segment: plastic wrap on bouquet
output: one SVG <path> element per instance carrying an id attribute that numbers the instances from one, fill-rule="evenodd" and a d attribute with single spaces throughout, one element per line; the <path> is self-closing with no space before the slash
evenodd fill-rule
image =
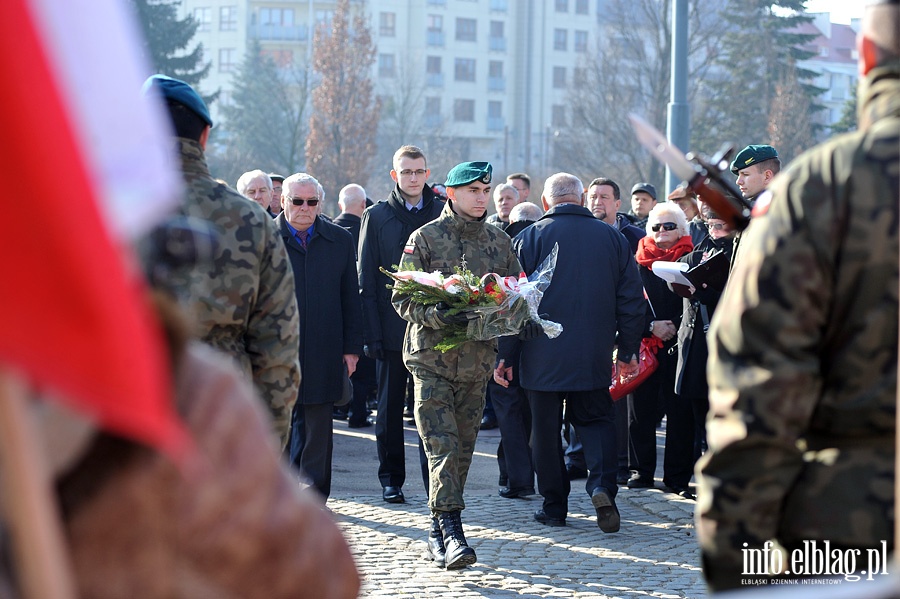
<path id="1" fill-rule="evenodd" d="M 464 313 L 468 319 L 467 324 L 451 325 L 442 328 L 443 340 L 434 347 L 444 353 L 468 341 L 477 340 L 483 341 L 503 336 L 518 334 L 528 320 L 533 320 L 539 323 L 548 337 L 555 338 L 561 334 L 563 325 L 539 317 L 538 309 L 544 292 L 550 284 L 558 253 L 558 246 L 554 245 L 547 257 L 528 278 L 523 272 L 519 277 L 502 277 L 492 272 L 479 278 L 463 267 L 456 268 L 456 273 L 446 277 L 438 272 L 405 271 L 390 272 L 383 268 L 379 269 L 394 281 L 393 290 L 406 295 L 415 303 L 428 306 L 442 304 L 447 306 L 449 315 Z"/>
<path id="2" fill-rule="evenodd" d="M 497 299 L 497 305 L 482 305 L 470 310 L 474 316 L 470 319 L 466 332 L 466 338 L 476 340 L 487 340 L 502 336 L 517 334 L 528 320 L 532 320 L 539 323 L 549 338 L 557 338 L 561 333 L 563 328 L 561 324 L 540 317 L 538 309 L 545 290 L 550 285 L 558 254 L 558 245 L 555 244 L 550 253 L 532 274 L 526 278 L 523 273 L 518 279 L 514 277 L 502 277 L 492 272 L 481 278 L 481 286 L 485 293 Z"/>

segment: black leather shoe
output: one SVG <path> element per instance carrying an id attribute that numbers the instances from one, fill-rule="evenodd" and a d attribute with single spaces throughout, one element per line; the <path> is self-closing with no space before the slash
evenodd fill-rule
<path id="1" fill-rule="evenodd" d="M 345 420 L 349 417 L 348 416 L 347 412 L 345 412 L 337 408 L 336 407 L 333 411 L 333 419 L 338 420 Z"/>
<path id="2" fill-rule="evenodd" d="M 461 569 L 473 564 L 477 561 L 476 553 L 467 543 L 463 531 L 460 511 L 441 513 L 438 519 L 443 538 L 443 542 L 445 549 L 445 569 Z"/>
<path id="3" fill-rule="evenodd" d="M 588 471 L 584 468 L 568 464 L 566 467 L 566 473 L 570 481 L 575 480 L 582 479 L 586 479 L 588 475 Z"/>
<path id="4" fill-rule="evenodd" d="M 481 422 L 480 430 L 492 430 L 498 428 L 498 424 L 495 418 L 488 416 L 484 416 Z"/>
<path id="5" fill-rule="evenodd" d="M 620 515 L 613 499 L 606 490 L 598 487 L 592 493 L 591 499 L 596 511 L 598 527 L 605 533 L 612 533 L 620 531 Z"/>
<path id="6" fill-rule="evenodd" d="M 405 498 L 400 486 L 387 486 L 383 488 L 383 500 L 389 503 L 405 503 Z"/>
<path id="7" fill-rule="evenodd" d="M 628 479 L 627 483 L 627 487 L 632 489 L 637 488 L 654 488 L 654 479 L 642 476 L 638 474 L 634 474 Z"/>
<path id="8" fill-rule="evenodd" d="M 617 474 L 617 485 L 622 486 L 626 485 L 630 477 L 630 472 L 626 471 L 625 472 L 621 472 Z"/>
<path id="9" fill-rule="evenodd" d="M 665 485 L 666 490 L 683 498 L 694 501 L 696 500 L 696 496 L 688 487 L 684 487 L 677 485 Z"/>
<path id="10" fill-rule="evenodd" d="M 441 567 L 445 567 L 445 548 L 443 538 L 438 519 L 433 516 L 431 527 L 427 541 L 426 557 L 434 562 Z"/>
<path id="11" fill-rule="evenodd" d="M 545 525 L 553 527 L 566 527 L 566 519 L 555 518 L 546 514 L 542 508 L 534 513 L 534 519 L 538 522 Z"/>
<path id="12" fill-rule="evenodd" d="M 534 488 L 508 488 L 504 487 L 499 490 L 498 494 L 502 497 L 510 499 L 514 499 L 518 498 L 522 499 L 535 494 Z"/>
<path id="13" fill-rule="evenodd" d="M 368 417 L 361 422 L 357 423 L 352 421 L 348 422 L 348 427 L 353 429 L 371 427 L 374 423 L 374 418 Z"/>

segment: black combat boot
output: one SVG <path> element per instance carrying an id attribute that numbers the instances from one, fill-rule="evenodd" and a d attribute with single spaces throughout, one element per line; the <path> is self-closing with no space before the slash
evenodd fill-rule
<path id="1" fill-rule="evenodd" d="M 463 531 L 460 511 L 442 513 L 438 516 L 445 550 L 445 568 L 450 569 L 460 569 L 475 563 L 477 558 L 474 550 L 468 546 Z"/>
<path id="2" fill-rule="evenodd" d="M 439 522 L 437 517 L 433 517 L 430 532 L 427 540 L 426 557 L 431 560 L 436 562 L 437 565 L 444 567 L 445 563 L 445 548 Z"/>

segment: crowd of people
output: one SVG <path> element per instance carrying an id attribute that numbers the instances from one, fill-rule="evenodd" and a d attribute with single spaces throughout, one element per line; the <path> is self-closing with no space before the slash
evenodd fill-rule
<path id="1" fill-rule="evenodd" d="M 882 0 L 868 6 L 860 40 L 861 129 L 797 159 L 785 175 L 776 148 L 758 143 L 739 151 L 729 166 L 744 200 L 753 207 L 753 222 L 742 232 L 690 187 L 678 187 L 662 198 L 652 183 L 635 182 L 624 211 L 621 188 L 609 175 L 588 182 L 563 171 L 547 178 L 535 202 L 527 173 L 511 173 L 498 185 L 490 162 L 462 161 L 437 185 L 421 148 L 405 144 L 393 154 L 390 197 L 373 203 L 355 183 L 337 191 L 341 215 L 333 220 L 323 214 L 326 190 L 312 175 L 247 171 L 231 187 L 211 176 L 204 155 L 212 120 L 200 94 L 182 81 L 155 75 L 146 87 L 165 99 L 177 139 L 187 192 L 176 224 L 159 229 L 145 255 L 175 364 L 178 405 L 209 468 L 200 477 L 180 477 L 177 468 L 107 434 L 97 435 L 58 483 L 79 588 L 92 596 L 112 596 L 138 581 L 171 596 L 237 596 L 265 576 L 268 596 L 293 596 L 303 586 L 315 597 L 354 597 L 360 586 L 348 548 L 322 506 L 331 492 L 332 418 L 340 413 L 354 429 L 374 425 L 383 502 L 405 503 L 404 411 L 410 395 L 432 525 L 426 534 L 428 558 L 446 569 L 464 568 L 478 561 L 464 534 L 465 484 L 479 430 L 487 424 L 486 403 L 500 430 L 498 495 L 509 500 L 541 495 L 537 523 L 565 527 L 572 480 L 584 479 L 601 531 L 615 534 L 622 525 L 616 501 L 618 490 L 657 487 L 657 429 L 666 421 L 661 486 L 671 493 L 698 502 L 698 529 L 705 575 L 715 591 L 740 586 L 743 547 L 777 540 L 786 553 L 811 540 L 830 540 L 844 551 L 893 543 L 893 484 L 897 353 L 898 197 L 900 190 L 900 63 L 898 1 Z M 533 273 L 554 252 L 554 276 L 540 303 L 541 316 L 563 326 L 552 340 L 534 319 L 499 339 L 467 341 L 446 352 L 436 349 L 448 330 L 467 325 L 475 312 L 416 300 L 383 272 L 395 268 L 453 275 L 459 268 L 507 277 Z M 131 552 L 133 541 L 122 537 L 118 560 L 108 561 L 107 532 L 145 515 L 174 517 L 172 531 L 137 528 L 148 552 L 181 560 L 179 574 L 155 580 Z M 241 535 L 242 549 L 204 558 L 210 535 Z M 216 509 L 244 511 L 233 530 L 211 529 Z M 671 283 L 657 272 L 684 263 L 690 284 Z M 638 362 L 645 351 L 655 351 L 659 366 L 646 377 Z M 625 397 L 612 399 L 612 381 L 641 383 Z"/>

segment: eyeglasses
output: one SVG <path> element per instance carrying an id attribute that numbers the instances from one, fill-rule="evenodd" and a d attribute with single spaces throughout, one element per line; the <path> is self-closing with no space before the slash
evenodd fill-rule
<path id="1" fill-rule="evenodd" d="M 728 224 L 722 223 L 708 223 L 707 227 L 711 230 L 722 230 L 726 228 Z"/>
<path id="2" fill-rule="evenodd" d="M 409 169 L 404 169 L 399 172 L 400 175 L 406 177 L 412 176 L 414 174 L 419 177 L 425 176 L 428 170 L 422 169 L 411 170 Z"/>
<path id="3" fill-rule="evenodd" d="M 651 226 L 651 230 L 654 232 L 658 232 L 661 228 L 667 231 L 672 231 L 677 229 L 677 223 L 667 222 L 665 223 L 658 223 Z"/>
<path id="4" fill-rule="evenodd" d="M 309 199 L 290 197 L 289 199 L 291 203 L 295 206 L 303 206 L 304 203 L 311 207 L 314 207 L 318 205 L 319 201 L 318 199 Z"/>

